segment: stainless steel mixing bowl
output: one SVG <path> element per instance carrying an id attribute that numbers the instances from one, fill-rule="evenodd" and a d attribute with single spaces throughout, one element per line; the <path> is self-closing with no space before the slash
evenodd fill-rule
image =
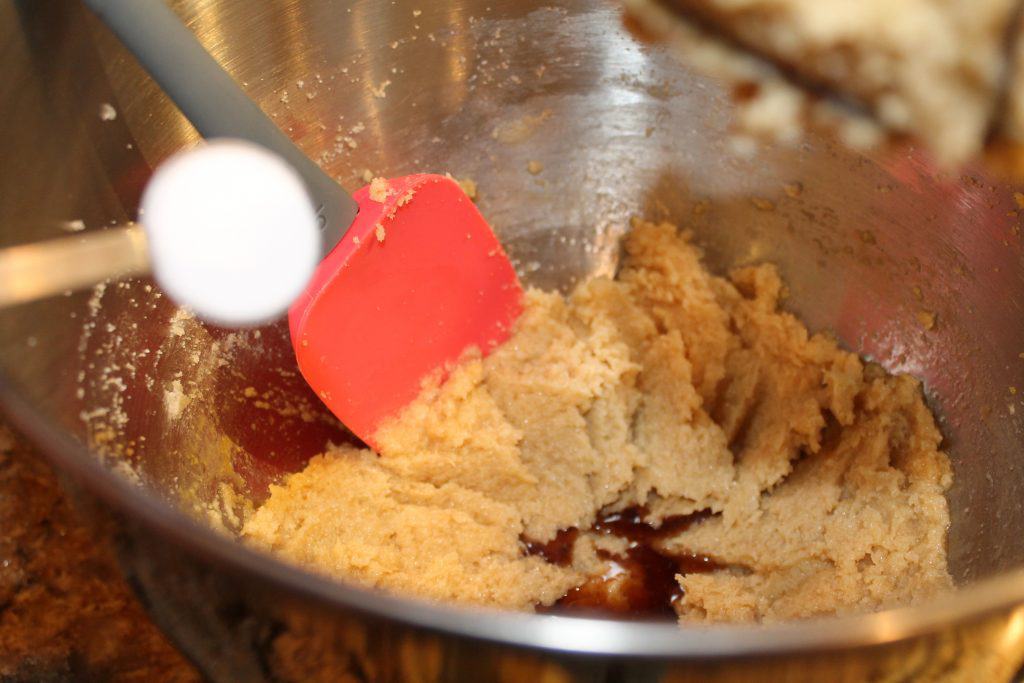
<path id="1" fill-rule="evenodd" d="M 943 176 L 913 149 L 864 157 L 818 138 L 793 149 L 762 149 L 750 160 L 732 155 L 726 133 L 730 107 L 716 85 L 685 71 L 657 47 L 641 46 L 622 26 L 619 8 L 601 0 L 454 0 L 447 2 L 344 0 L 181 0 L 174 5 L 213 53 L 296 141 L 351 190 L 367 169 L 386 176 L 431 169 L 477 180 L 480 204 L 531 285 L 565 288 L 583 278 L 615 272 L 619 238 L 632 215 L 671 219 L 694 229 L 715 267 L 760 260 L 777 261 L 791 288 L 788 305 L 814 329 L 830 329 L 850 348 L 925 379 L 956 469 L 948 550 L 959 592 L 932 604 L 878 614 L 762 628 L 724 626 L 705 629 L 454 609 L 380 595 L 304 573 L 239 545 L 230 535 L 241 512 L 264 495 L 269 481 L 345 435 L 298 378 L 282 324 L 241 332 L 212 329 L 182 315 L 146 281 L 136 280 L 0 312 L 0 396 L 13 419 L 37 440 L 95 511 L 95 520 L 113 537 L 125 570 L 158 620 L 214 680 L 473 680 L 1008 679 L 1024 657 L 1024 466 L 1020 454 L 1024 416 L 1024 263 L 1014 190 L 976 170 Z M 0 85 L 0 247 L 55 236 L 80 227 L 93 231 L 134 217 L 141 184 L 161 158 L 196 139 L 195 133 L 114 39 L 73 0 L 38 0 L 0 3 L 3 63 Z M 527 172 L 529 161 L 542 162 L 541 174 Z"/>

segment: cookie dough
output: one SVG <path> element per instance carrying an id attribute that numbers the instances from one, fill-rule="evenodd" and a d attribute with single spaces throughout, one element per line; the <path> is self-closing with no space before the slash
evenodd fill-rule
<path id="1" fill-rule="evenodd" d="M 1020 29 L 1017 0 L 857 0 L 624 0 L 631 17 L 654 37 L 667 41 L 690 66 L 731 82 L 737 95 L 737 129 L 757 137 L 794 140 L 808 124 L 833 126 L 852 144 L 866 146 L 887 136 L 911 136 L 928 147 L 936 159 L 946 165 L 962 164 L 982 152 L 993 131 L 1018 144 L 1022 141 L 1015 103 L 1021 88 L 1008 37 Z M 1011 100 L 1009 110 L 1004 105 L 1007 91 Z"/>
<path id="2" fill-rule="evenodd" d="M 520 609 L 551 605 L 573 591 L 603 587 L 610 597 L 625 584 L 621 573 L 638 541 L 608 534 L 610 514 L 638 514 L 649 527 L 665 526 L 650 542 L 660 557 L 678 557 L 674 609 L 685 621 L 764 621 L 872 610 L 922 600 L 951 586 L 945 554 L 950 468 L 918 381 L 867 365 L 824 334 L 811 335 L 795 317 L 778 309 L 785 288 L 771 264 L 740 268 L 725 278 L 709 274 L 688 234 L 671 225 L 636 221 L 625 242 L 625 261 L 617 280 L 597 279 L 580 286 L 568 297 L 531 289 L 513 337 L 485 358 L 469 353 L 447 376 L 427 381 L 419 398 L 378 432 L 379 453 L 342 446 L 322 455 L 280 484 L 242 529 L 245 539 L 317 572 L 387 590 L 436 600 Z M 530 550 L 561 538 L 573 528 L 569 553 L 545 557 Z M 693 570 L 695 556 L 707 561 Z"/>

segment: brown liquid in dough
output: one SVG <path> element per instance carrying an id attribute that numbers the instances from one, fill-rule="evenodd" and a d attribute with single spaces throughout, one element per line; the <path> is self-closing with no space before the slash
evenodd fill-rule
<path id="1" fill-rule="evenodd" d="M 527 552 L 522 539 L 547 543 L 563 528 L 589 529 L 601 513 L 640 507 L 654 526 L 667 517 L 707 510 L 713 513 L 677 533 L 658 536 L 659 551 L 712 558 L 718 571 L 679 575 L 684 594 L 674 605 L 682 620 L 762 621 L 873 610 L 919 601 L 951 586 L 944 553 L 948 511 L 944 493 L 953 478 L 938 430 L 916 379 L 889 376 L 821 335 L 810 336 L 798 319 L 777 309 L 783 284 L 770 264 L 737 269 L 726 279 L 709 275 L 695 246 L 672 225 L 636 222 L 626 241 L 626 259 L 618 280 L 599 279 L 582 285 L 569 297 L 531 290 L 514 336 L 485 359 L 466 357 L 443 385 L 429 383 L 416 401 L 378 433 L 381 455 L 342 447 L 313 459 L 305 470 L 287 478 L 243 528 L 245 538 L 292 561 L 329 575 L 384 589 L 439 600 L 521 609 L 550 604 L 577 585 L 605 581 L 610 559 L 627 551 L 625 539 L 593 532 L 576 534 L 571 562 L 553 564 Z"/>

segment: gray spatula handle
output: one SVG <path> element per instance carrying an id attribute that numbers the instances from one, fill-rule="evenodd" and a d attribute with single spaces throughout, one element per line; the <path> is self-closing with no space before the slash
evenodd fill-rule
<path id="1" fill-rule="evenodd" d="M 294 167 L 304 179 L 318 210 L 324 253 L 330 250 L 346 232 L 357 212 L 357 205 L 340 186 L 299 150 L 244 92 L 203 47 L 193 34 L 161 0 L 84 0 L 85 4 L 114 32 L 203 136 L 208 138 L 225 137 L 242 138 L 259 144 L 280 155 Z"/>

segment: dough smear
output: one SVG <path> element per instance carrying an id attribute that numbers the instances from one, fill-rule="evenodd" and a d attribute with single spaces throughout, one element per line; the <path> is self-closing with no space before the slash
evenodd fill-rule
<path id="1" fill-rule="evenodd" d="M 707 568 L 696 572 L 692 561 L 675 564 L 680 589 L 671 606 L 683 621 L 765 621 L 867 611 L 923 600 L 951 586 L 944 547 L 949 514 L 944 494 L 953 476 L 918 381 L 867 365 L 823 334 L 811 335 L 798 320 L 778 307 L 785 290 L 773 265 L 739 268 L 724 278 L 709 274 L 688 234 L 670 225 L 636 221 L 625 243 L 626 257 L 617 280 L 598 279 L 581 285 L 568 297 L 531 289 L 513 337 L 485 358 L 469 353 L 442 383 L 433 377 L 416 401 L 378 431 L 379 452 L 336 447 L 281 483 L 243 528 L 245 539 L 317 572 L 387 590 L 436 600 L 517 609 L 551 606 L 568 593 L 599 590 L 612 602 L 624 600 L 632 541 L 609 532 L 602 520 L 631 513 L 656 530 L 649 543 L 660 557 L 707 558 Z M 573 528 L 569 552 L 557 558 L 530 551 L 564 537 Z"/>

